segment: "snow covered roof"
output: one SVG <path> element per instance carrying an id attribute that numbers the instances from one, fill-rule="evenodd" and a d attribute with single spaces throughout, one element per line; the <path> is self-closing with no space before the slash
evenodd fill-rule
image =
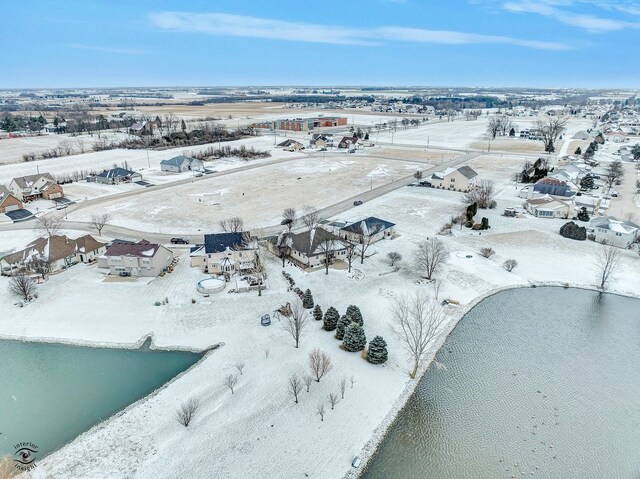
<path id="1" fill-rule="evenodd" d="M 76 239 L 71 239 L 64 235 L 54 235 L 50 237 L 41 237 L 31 242 L 22 250 L 10 254 L 0 258 L 10 264 L 15 264 L 21 261 L 26 261 L 37 258 L 42 258 L 52 262 L 75 255 L 78 251 L 81 252 L 91 251 L 99 248 L 104 245 L 96 240 L 90 235 L 85 235 Z"/>
<path id="2" fill-rule="evenodd" d="M 184 164 L 185 162 L 190 163 L 194 162 L 196 160 L 193 158 L 182 155 L 178 156 L 177 156 L 170 159 L 162 160 L 160 165 L 180 166 Z"/>
<path id="3" fill-rule="evenodd" d="M 457 168 L 450 167 L 443 171 L 433 173 L 432 177 L 436 179 L 443 179 L 453 173 L 457 171 L 468 179 L 474 178 L 479 175 L 470 167 L 466 165 L 461 167 Z"/>
<path id="4" fill-rule="evenodd" d="M 137 173 L 118 167 L 106 171 L 96 176 L 107 178 L 112 178 L 129 177 Z"/>
<path id="5" fill-rule="evenodd" d="M 321 243 L 328 241 L 333 242 L 334 250 L 342 250 L 344 247 L 339 237 L 328 231 L 322 228 L 317 227 L 310 231 L 299 233 L 290 234 L 286 239 L 290 244 L 293 249 L 308 256 L 316 254 Z"/>
<path id="6" fill-rule="evenodd" d="M 619 220 L 612 216 L 607 216 L 605 217 L 597 217 L 592 219 L 590 223 L 590 227 L 595 228 L 595 227 L 600 228 L 607 229 L 617 233 L 628 234 L 632 234 L 640 229 L 640 226 L 636 224 L 629 221 L 625 221 Z"/>
<path id="7" fill-rule="evenodd" d="M 379 232 L 393 227 L 396 224 L 374 217 L 369 217 L 339 229 L 342 231 L 358 234 L 362 234 L 366 236 L 373 235 Z"/>
<path id="8" fill-rule="evenodd" d="M 45 186 L 56 182 L 55 178 L 49 173 L 41 173 L 43 174 L 29 175 L 21 177 L 13 178 L 13 181 L 22 189 L 29 189 L 33 188 L 34 184 L 39 182 L 43 185 L 40 189 Z"/>

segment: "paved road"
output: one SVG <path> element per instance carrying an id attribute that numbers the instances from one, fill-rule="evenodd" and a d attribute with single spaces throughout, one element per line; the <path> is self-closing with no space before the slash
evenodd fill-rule
<path id="1" fill-rule="evenodd" d="M 415 181 L 413 174 L 349 198 L 327 207 L 321 209 L 320 214 L 327 218 L 340 214 L 352 208 L 354 200 L 368 201 L 405 186 Z M 123 227 L 115 225 L 107 225 L 102 229 L 102 234 L 107 237 L 130 239 L 139 239 L 143 238 L 153 242 L 166 243 L 173 237 L 187 238 L 192 243 L 203 243 L 203 235 L 192 235 L 152 233 Z M 429 176 L 432 172 L 461 165 L 482 154 L 478 152 L 474 152 L 457 157 L 449 161 L 422 170 L 425 177 Z M 83 231 L 95 234 L 96 230 L 91 223 L 85 222 L 63 220 L 63 229 Z M 0 225 L 0 231 L 23 230 L 33 229 L 35 221 L 31 221 Z M 281 232 L 283 227 L 279 225 L 271 225 L 261 229 L 261 236 L 266 237 L 275 235 Z M 249 165 L 209 176 L 227 174 L 248 169 L 258 168 L 265 163 L 258 165 Z M 130 196 L 130 193 L 140 194 L 153 188 L 146 188 L 140 191 L 128 192 L 124 194 L 109 196 L 102 200 L 108 200 Z M 155 187 L 155 189 L 164 188 L 191 181 L 190 178 L 186 181 L 181 181 Z M 280 163 L 294 160 L 289 158 L 267 163 L 269 164 Z M 84 204 L 99 200 L 90 200 Z M 196 178 L 193 180 L 201 180 L 204 178 Z"/>

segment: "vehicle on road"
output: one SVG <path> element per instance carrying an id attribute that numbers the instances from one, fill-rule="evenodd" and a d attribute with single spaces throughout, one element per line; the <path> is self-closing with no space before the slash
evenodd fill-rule
<path id="1" fill-rule="evenodd" d="M 189 240 L 184 238 L 180 238 L 174 237 L 176 238 L 171 238 L 170 242 L 173 244 L 189 244 Z"/>
<path id="2" fill-rule="evenodd" d="M 357 201 L 354 201 L 353 205 L 355 206 L 359 206 L 363 204 L 364 203 L 360 200 L 355 200 Z"/>

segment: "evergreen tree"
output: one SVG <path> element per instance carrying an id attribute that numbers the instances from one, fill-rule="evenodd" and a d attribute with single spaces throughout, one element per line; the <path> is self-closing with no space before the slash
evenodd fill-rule
<path id="1" fill-rule="evenodd" d="M 323 318 L 323 313 L 320 306 L 316 304 L 314 309 L 313 312 L 313 316 L 316 321 L 321 321 Z"/>
<path id="2" fill-rule="evenodd" d="M 580 182 L 580 186 L 584 188 L 591 189 L 594 187 L 594 180 L 592 176 L 588 174 L 582 178 Z"/>
<path id="3" fill-rule="evenodd" d="M 363 327 L 363 318 L 360 310 L 357 306 L 353 305 L 351 305 L 347 308 L 346 315 L 349 319 L 350 317 L 350 321 L 358 324 Z"/>
<path id="4" fill-rule="evenodd" d="M 345 315 L 343 315 L 340 319 L 337 324 L 336 331 L 336 339 L 341 340 L 345 339 L 344 338 L 345 332 L 348 325 L 352 322 L 349 316 Z"/>
<path id="5" fill-rule="evenodd" d="M 326 312 L 324 316 L 323 325 L 323 329 L 327 331 L 332 331 L 336 329 L 340 316 L 337 310 L 333 307 L 329 307 Z"/>
<path id="6" fill-rule="evenodd" d="M 387 344 L 385 340 L 380 336 L 376 336 L 369 344 L 367 356 L 368 361 L 373 364 L 382 364 L 386 362 L 388 358 Z"/>
<path id="7" fill-rule="evenodd" d="M 582 154 L 582 150 L 581 147 L 579 147 L 575 150 L 574 154 L 576 155 L 580 155 Z"/>
<path id="8" fill-rule="evenodd" d="M 356 323 L 352 323 L 347 326 L 344 336 L 343 344 L 346 350 L 351 352 L 362 351 L 366 344 L 366 338 L 365 333 L 363 327 Z"/>
<path id="9" fill-rule="evenodd" d="M 312 309 L 314 306 L 314 301 L 310 290 L 308 289 L 307 288 L 303 296 L 303 307 L 306 309 Z"/>

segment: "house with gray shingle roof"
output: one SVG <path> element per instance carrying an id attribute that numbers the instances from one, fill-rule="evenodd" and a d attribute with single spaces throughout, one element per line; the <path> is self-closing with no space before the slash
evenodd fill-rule
<path id="1" fill-rule="evenodd" d="M 41 173 L 43 174 L 29 175 L 12 179 L 9 188 L 14 196 L 24 202 L 30 201 L 42 198 L 47 199 L 59 198 L 63 196 L 63 189 L 57 182 L 53 176 L 49 173 Z"/>
<path id="2" fill-rule="evenodd" d="M 478 174 L 470 167 L 465 165 L 457 168 L 448 168 L 443 171 L 433 173 L 431 179 L 432 187 L 457 191 L 466 192 L 476 187 Z"/>
<path id="3" fill-rule="evenodd" d="M 320 227 L 317 227 L 312 230 L 299 233 L 293 233 L 285 231 L 279 235 L 275 243 L 276 252 L 281 247 L 286 250 L 288 258 L 304 268 L 323 266 L 326 258 L 331 264 L 335 259 L 340 259 L 344 260 L 346 256 L 346 246 L 340 237 Z"/>
<path id="4" fill-rule="evenodd" d="M 161 245 L 151 243 L 145 240 L 135 243 L 117 243 L 110 246 L 99 260 L 99 266 L 110 268 L 110 273 L 115 275 L 124 274 L 142 277 L 153 277 L 157 276 L 173 262 L 173 252 Z"/>
<path id="5" fill-rule="evenodd" d="M 123 183 L 130 183 L 143 180 L 141 174 L 133 171 L 118 167 L 110 170 L 105 171 L 100 174 L 95 176 L 95 182 L 105 184 L 115 185 Z"/>
<path id="6" fill-rule="evenodd" d="M 166 160 L 162 160 L 160 164 L 161 168 L 161 171 L 179 173 L 187 171 L 204 171 L 204 163 L 200 160 L 188 156 L 180 155 Z"/>
<path id="7" fill-rule="evenodd" d="M 340 237 L 347 240 L 358 242 L 373 243 L 381 239 L 393 236 L 395 224 L 375 217 L 368 217 L 362 220 L 357 221 L 343 227 L 339 231 Z"/>

